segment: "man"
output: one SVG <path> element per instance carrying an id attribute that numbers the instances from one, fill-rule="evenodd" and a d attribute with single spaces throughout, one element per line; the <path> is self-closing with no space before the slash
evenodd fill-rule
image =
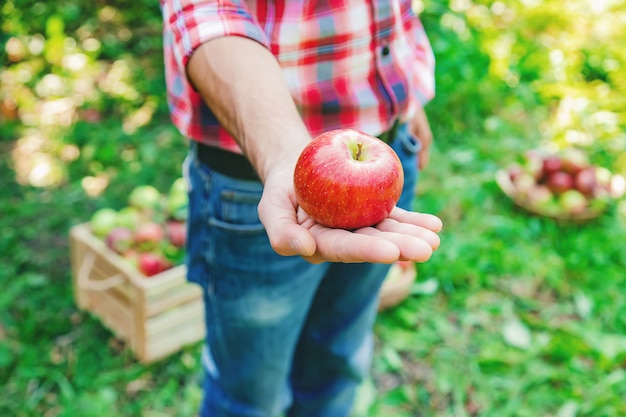
<path id="1" fill-rule="evenodd" d="M 335 128 L 355 128 L 380 137 L 396 149 L 405 169 L 405 189 L 399 205 L 410 209 L 417 177 L 417 164 L 426 165 L 431 136 L 422 106 L 433 94 L 433 59 L 427 38 L 408 1 L 240 1 L 162 0 L 165 60 L 169 101 L 173 122 L 192 141 L 185 167 L 190 187 L 188 258 L 189 279 L 203 286 L 206 309 L 207 337 L 203 358 L 206 380 L 201 416 L 313 416 L 336 417 L 349 415 L 356 388 L 368 372 L 372 353 L 372 328 L 377 308 L 377 293 L 390 265 L 398 261 L 425 262 L 439 245 L 440 220 L 434 216 L 397 208 L 381 224 L 355 231 L 330 229 L 315 223 L 295 202 L 292 173 L 299 153 L 314 135 Z M 415 136 L 421 140 L 420 156 Z"/>

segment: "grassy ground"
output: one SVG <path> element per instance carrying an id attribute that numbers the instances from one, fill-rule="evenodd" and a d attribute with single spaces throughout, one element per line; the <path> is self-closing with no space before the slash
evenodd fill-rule
<path id="1" fill-rule="evenodd" d="M 377 348 L 372 377 L 363 387 L 356 412 L 360 416 L 620 417 L 626 414 L 626 248 L 626 218 L 614 204 L 603 217 L 583 224 L 562 223 L 526 214 L 501 194 L 493 179 L 494 172 L 534 146 L 561 146 L 572 130 L 595 138 L 586 148 L 593 160 L 617 170 L 624 166 L 624 83 L 619 82 L 626 60 L 617 46 L 624 33 L 598 17 L 581 26 L 576 23 L 588 12 L 583 1 L 569 2 L 565 14 L 554 0 L 523 8 L 515 2 L 427 2 L 422 14 L 438 58 L 438 97 L 427 109 L 437 141 L 431 163 L 421 180 L 416 208 L 441 215 L 445 223 L 441 248 L 430 262 L 419 266 L 419 275 L 410 297 L 398 307 L 380 314 L 376 326 Z M 179 175 L 185 144 L 168 120 L 163 94 L 158 13 L 149 2 L 110 2 L 108 6 L 50 2 L 31 9 L 20 1 L 9 1 L 2 9 L 1 99 L 13 98 L 21 112 L 3 104 L 0 122 L 0 331 L 0 416 L 192 416 L 200 399 L 199 346 L 191 346 L 165 360 L 148 366 L 139 364 L 113 335 L 92 316 L 78 310 L 73 302 L 68 253 L 68 229 L 85 220 L 100 206 L 122 207 L 131 188 L 150 182 L 163 190 Z M 85 65 L 76 71 L 63 57 L 84 55 Z M 560 69 L 550 44 L 556 38 L 565 57 Z M 618 2 L 602 16 L 618 16 L 624 5 Z M 70 98 L 70 120 L 60 111 Z M 43 52 L 37 53 L 37 42 L 44 38 Z M 21 54 L 13 37 L 27 47 Z"/>

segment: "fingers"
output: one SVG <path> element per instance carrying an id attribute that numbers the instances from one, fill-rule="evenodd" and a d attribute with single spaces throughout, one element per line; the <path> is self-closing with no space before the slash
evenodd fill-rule
<path id="1" fill-rule="evenodd" d="M 434 252 L 440 245 L 440 238 L 436 233 L 429 229 L 409 223 L 402 223 L 392 219 L 387 219 L 377 225 L 375 229 L 381 232 L 389 233 L 403 236 L 407 236 L 419 240 L 430 247 Z"/>
<path id="2" fill-rule="evenodd" d="M 394 260 L 420 262 L 426 262 L 432 255 L 434 250 L 428 242 L 418 237 L 401 233 L 383 231 L 378 228 L 369 228 L 361 229 L 356 233 L 385 240 L 394 244 L 399 250 L 399 257 Z"/>
<path id="3" fill-rule="evenodd" d="M 396 207 L 389 217 L 374 227 L 359 229 L 357 233 L 388 240 L 396 245 L 400 251 L 400 260 L 423 262 L 427 261 L 440 244 L 440 239 L 437 232 L 442 229 L 442 221 L 437 217 L 429 214 L 409 212 Z"/>
<path id="4" fill-rule="evenodd" d="M 379 263 L 392 263 L 399 259 L 401 255 L 401 251 L 397 244 L 387 237 L 379 235 L 354 232 L 340 229 L 331 229 L 320 225 L 316 225 L 309 230 L 317 243 L 315 256 L 305 257 L 309 262 L 317 263 L 322 261 L 352 263 L 364 262 Z"/>
<path id="5" fill-rule="evenodd" d="M 440 218 L 432 214 L 408 211 L 396 206 L 389 215 L 389 219 L 393 219 L 400 223 L 404 223 L 422 227 L 435 232 L 440 232 L 443 227 L 443 223 Z"/>
<path id="6" fill-rule="evenodd" d="M 306 257 L 313 256 L 316 252 L 316 243 L 314 238 L 306 227 L 304 227 L 297 222 L 295 211 L 295 205 L 286 198 L 282 200 L 277 196 L 264 193 L 259 204 L 258 209 L 259 218 L 265 227 L 272 247 L 278 254 L 285 256 L 290 256 L 297 255 Z M 283 204 L 279 203 L 283 200 Z"/>
<path id="7" fill-rule="evenodd" d="M 289 210 L 282 211 L 275 205 L 262 201 L 259 205 L 259 215 L 267 230 L 271 245 L 278 254 L 285 256 L 299 255 L 311 263 L 334 262 L 356 263 L 360 262 L 381 263 L 392 263 L 399 260 L 419 262 L 426 262 L 440 245 L 440 239 L 436 232 L 441 231 L 442 223 L 438 217 L 429 214 L 409 212 L 399 208 L 393 210 L 390 217 L 374 227 L 368 227 L 353 231 L 333 229 L 317 224 L 301 210 L 296 214 Z"/>

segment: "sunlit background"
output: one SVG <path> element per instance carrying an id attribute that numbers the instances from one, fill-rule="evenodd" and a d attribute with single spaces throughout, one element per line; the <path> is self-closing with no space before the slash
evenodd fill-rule
<path id="1" fill-rule="evenodd" d="M 426 107 L 436 140 L 431 165 L 422 175 L 416 208 L 440 215 L 446 224 L 440 251 L 420 271 L 411 296 L 401 307 L 381 315 L 377 327 L 377 351 L 373 376 L 359 398 L 359 416 L 621 417 L 626 415 L 626 253 L 626 200 L 616 201 L 603 216 L 590 223 L 565 224 L 527 214 L 514 206 L 494 184 L 494 173 L 532 148 L 556 150 L 574 146 L 583 150 L 594 163 L 626 176 L 626 2 L 621 0 L 529 0 L 511 1 L 432 0 L 413 3 L 429 34 L 437 60 L 437 98 Z M 122 207 L 132 187 L 149 183 L 164 191 L 179 175 L 187 144 L 169 121 L 165 98 L 159 9 L 156 1 L 3 0 L 0 9 L 0 313 L 0 416 L 192 416 L 200 396 L 197 345 L 151 367 L 137 364 L 121 343 L 95 319 L 76 309 L 72 297 L 67 238 L 69 227 L 87 220 L 98 207 Z"/>
<path id="2" fill-rule="evenodd" d="M 596 152 L 611 152 L 613 169 L 626 172 L 624 127 L 626 100 L 626 49 L 622 46 L 626 19 L 623 1 L 612 0 L 540 1 L 484 1 L 454 0 L 449 2 L 415 2 L 415 9 L 424 15 L 431 28 L 439 62 L 438 89 L 443 94 L 455 90 L 459 83 L 469 82 L 485 113 L 483 128 L 488 132 L 497 131 L 502 122 L 524 123 L 529 120 L 528 138 L 537 138 L 555 147 L 578 145 Z M 97 125 L 105 118 L 116 117 L 121 122 L 121 134 L 130 135 L 150 124 L 159 107 L 163 118 L 162 70 L 159 65 L 158 22 L 152 2 L 140 3 L 127 12 L 114 6 L 79 5 L 67 2 L 37 2 L 27 12 L 18 1 L 7 1 L 2 7 L 3 58 L 1 67 L 0 114 L 4 122 L 18 122 L 10 133 L 18 136 L 12 151 L 16 176 L 19 184 L 53 188 L 68 180 L 67 164 L 81 157 L 91 160 L 94 150 L 71 137 L 76 123 Z M 110 175 L 105 168 L 94 162 L 83 182 L 84 189 L 92 197 L 104 192 Z M 124 160 L 133 161 L 134 150 L 125 149 Z"/>

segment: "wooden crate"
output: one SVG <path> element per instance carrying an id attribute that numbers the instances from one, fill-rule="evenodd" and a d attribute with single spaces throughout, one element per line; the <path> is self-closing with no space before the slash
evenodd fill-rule
<path id="1" fill-rule="evenodd" d="M 70 250 L 75 302 L 79 308 L 89 312 L 95 316 L 120 339 L 125 341 L 137 358 L 145 364 L 165 357 L 177 351 L 183 346 L 197 342 L 205 337 L 204 312 L 201 287 L 186 281 L 186 266 L 179 266 L 149 278 L 143 275 L 106 246 L 103 241 L 92 235 L 87 224 L 82 224 L 72 228 L 70 232 Z"/>

